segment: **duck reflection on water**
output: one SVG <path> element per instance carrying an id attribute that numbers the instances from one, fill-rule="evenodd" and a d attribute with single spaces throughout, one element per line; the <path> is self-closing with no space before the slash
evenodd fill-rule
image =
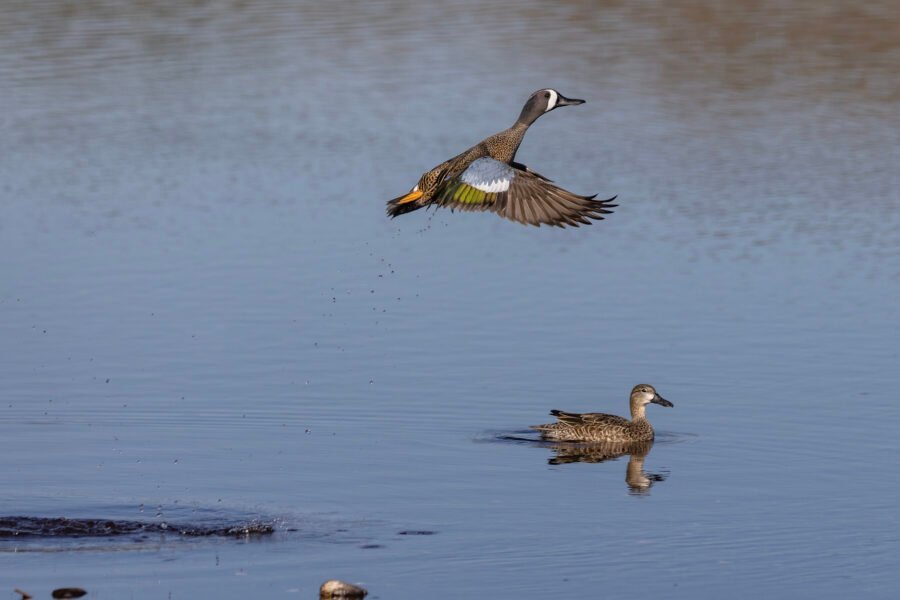
<path id="1" fill-rule="evenodd" d="M 625 474 L 625 480 L 631 494 L 640 495 L 646 494 L 654 484 L 666 480 L 667 474 L 660 473 L 647 473 L 644 468 L 644 462 L 653 445 L 652 440 L 643 442 L 621 443 L 549 442 L 544 442 L 543 446 L 554 451 L 555 455 L 547 460 L 550 465 L 560 465 L 579 462 L 586 463 L 599 463 L 616 460 L 627 455 L 629 458 Z"/>

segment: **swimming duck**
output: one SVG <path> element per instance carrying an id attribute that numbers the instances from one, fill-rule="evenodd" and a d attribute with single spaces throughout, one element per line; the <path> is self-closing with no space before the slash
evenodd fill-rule
<path id="1" fill-rule="evenodd" d="M 616 205 L 611 203 L 616 197 L 605 200 L 594 200 L 595 196 L 579 196 L 556 186 L 548 179 L 514 160 L 517 151 L 529 126 L 542 115 L 561 107 L 583 104 L 584 100 L 567 98 L 555 90 L 549 88 L 536 91 L 530 96 L 513 126 L 489 137 L 462 153 L 442 163 L 422 176 L 410 192 L 387 202 L 387 213 L 391 218 L 431 205 L 469 211 L 491 210 L 501 216 L 520 223 L 538 226 L 545 224 L 563 227 L 591 223 L 591 219 L 602 220 Z"/>
<path id="2" fill-rule="evenodd" d="M 645 415 L 645 409 L 649 402 L 672 408 L 673 403 L 660 396 L 652 385 L 638 384 L 632 390 L 630 398 L 631 421 L 618 416 L 601 413 L 571 413 L 553 409 L 550 414 L 557 417 L 558 422 L 530 427 L 540 432 L 542 437 L 546 439 L 560 441 L 613 442 L 642 442 L 654 439 L 654 430 Z"/>

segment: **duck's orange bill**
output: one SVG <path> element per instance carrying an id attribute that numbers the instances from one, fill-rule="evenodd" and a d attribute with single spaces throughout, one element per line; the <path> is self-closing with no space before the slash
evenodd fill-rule
<path id="1" fill-rule="evenodd" d="M 415 201 L 422 197 L 424 194 L 421 190 L 412 191 L 396 200 L 396 204 L 403 204 Z"/>

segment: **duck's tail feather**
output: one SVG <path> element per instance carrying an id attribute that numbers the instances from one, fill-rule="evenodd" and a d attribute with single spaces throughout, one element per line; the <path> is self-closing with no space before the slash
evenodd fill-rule
<path id="1" fill-rule="evenodd" d="M 387 202 L 387 214 L 392 218 L 414 211 L 424 206 L 419 200 L 423 197 L 423 193 L 417 189 Z"/>

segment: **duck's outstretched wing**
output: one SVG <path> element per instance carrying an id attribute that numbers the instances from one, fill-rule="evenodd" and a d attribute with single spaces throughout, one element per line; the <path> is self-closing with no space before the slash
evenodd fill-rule
<path id="1" fill-rule="evenodd" d="M 605 200 L 596 200 L 594 196 L 580 196 L 558 187 L 544 177 L 515 162 L 513 166 L 487 157 L 475 160 L 458 176 L 442 183 L 433 200 L 438 205 L 461 210 L 490 210 L 506 218 L 520 223 L 538 226 L 544 224 L 562 227 L 590 224 L 592 220 L 602 220 L 616 205 L 611 203 L 616 197 Z"/>

